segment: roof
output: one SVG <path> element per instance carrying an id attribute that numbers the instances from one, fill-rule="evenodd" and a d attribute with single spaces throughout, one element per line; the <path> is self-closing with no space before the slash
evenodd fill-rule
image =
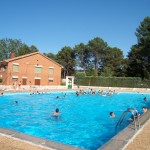
<path id="1" fill-rule="evenodd" d="M 44 55 L 39 52 L 35 52 L 33 53 L 32 53 L 20 56 L 8 59 L 4 60 L 0 62 L 1 63 L 5 62 L 8 63 L 12 61 L 13 61 L 27 57 L 34 55 L 39 54 L 49 60 L 56 64 L 62 68 L 64 67 L 53 60 L 48 57 Z"/>

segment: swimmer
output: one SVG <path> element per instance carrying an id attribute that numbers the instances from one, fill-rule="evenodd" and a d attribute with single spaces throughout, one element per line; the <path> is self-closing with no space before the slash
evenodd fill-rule
<path id="1" fill-rule="evenodd" d="M 18 104 L 18 101 L 14 101 L 16 102 L 12 102 L 12 104 Z"/>
<path id="2" fill-rule="evenodd" d="M 114 112 L 110 112 L 110 118 L 115 118 L 115 116 Z"/>
<path id="3" fill-rule="evenodd" d="M 40 94 L 39 90 L 38 92 L 37 90 L 37 94 Z"/>
<path id="4" fill-rule="evenodd" d="M 57 107 L 55 111 L 53 114 L 53 116 L 57 117 L 58 115 L 59 117 L 59 109 Z"/>
<path id="5" fill-rule="evenodd" d="M 63 97 L 65 98 L 66 96 L 66 92 Z"/>
<path id="6" fill-rule="evenodd" d="M 146 113 L 148 111 L 147 107 L 143 107 L 142 109 L 143 113 Z"/>
<path id="7" fill-rule="evenodd" d="M 149 100 L 145 97 L 144 96 L 144 101 L 148 101 Z"/>
<path id="8" fill-rule="evenodd" d="M 3 96 L 3 91 L 1 94 L 0 92 L 0 96 Z"/>
<path id="9" fill-rule="evenodd" d="M 133 120 L 134 120 L 134 117 L 136 119 L 140 117 L 140 113 L 139 112 L 137 113 L 136 114 L 131 116 L 130 118 Z"/>
<path id="10" fill-rule="evenodd" d="M 76 96 L 79 96 L 79 92 L 77 90 L 76 92 Z"/>

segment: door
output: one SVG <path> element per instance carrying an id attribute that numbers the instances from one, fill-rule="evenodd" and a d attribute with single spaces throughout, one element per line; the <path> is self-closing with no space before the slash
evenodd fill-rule
<path id="1" fill-rule="evenodd" d="M 40 85 L 40 79 L 35 79 L 35 85 Z"/>
<path id="2" fill-rule="evenodd" d="M 27 84 L 27 80 L 28 79 L 24 78 L 22 80 L 22 85 L 26 85 Z"/>

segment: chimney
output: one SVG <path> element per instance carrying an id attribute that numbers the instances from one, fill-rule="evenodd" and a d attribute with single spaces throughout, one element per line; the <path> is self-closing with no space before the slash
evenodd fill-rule
<path id="1" fill-rule="evenodd" d="M 15 56 L 14 52 L 12 52 L 11 51 L 10 58 L 14 58 Z"/>

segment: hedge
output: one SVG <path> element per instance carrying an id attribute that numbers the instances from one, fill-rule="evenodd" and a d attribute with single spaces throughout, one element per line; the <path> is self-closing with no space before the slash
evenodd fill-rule
<path id="1" fill-rule="evenodd" d="M 76 78 L 75 81 L 76 84 L 82 86 L 80 85 L 85 86 L 95 86 L 112 87 L 132 87 L 132 88 L 134 87 L 139 88 L 141 87 L 146 88 L 150 87 L 150 80 L 142 80 L 141 78 L 135 77 L 86 77 L 82 78 Z"/>

